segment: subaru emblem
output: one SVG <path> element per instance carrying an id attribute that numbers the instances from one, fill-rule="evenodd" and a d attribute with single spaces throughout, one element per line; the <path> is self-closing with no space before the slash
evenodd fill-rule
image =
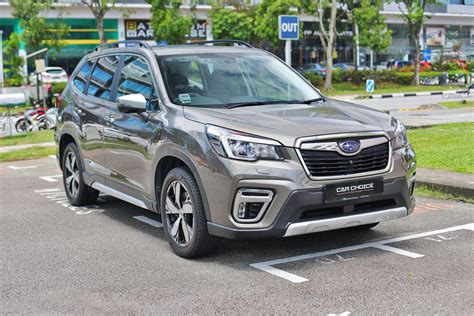
<path id="1" fill-rule="evenodd" d="M 349 154 L 357 152 L 360 148 L 360 143 L 357 141 L 352 140 L 349 140 L 341 142 L 338 143 L 339 147 L 344 153 L 348 153 Z"/>

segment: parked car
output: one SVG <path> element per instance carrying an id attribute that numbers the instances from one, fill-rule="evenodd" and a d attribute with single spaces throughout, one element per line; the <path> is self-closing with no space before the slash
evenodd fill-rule
<path id="1" fill-rule="evenodd" d="M 413 194 L 416 169 L 416 156 L 407 138 L 403 124 L 389 114 L 355 104 L 339 101 L 322 95 L 295 71 L 270 53 L 239 42 L 243 47 L 208 46 L 203 43 L 151 48 L 145 42 L 133 47 L 126 41 L 128 47 L 114 47 L 102 46 L 84 57 L 75 70 L 60 99 L 55 137 L 66 195 L 71 204 L 76 206 L 94 203 L 101 192 L 161 215 L 165 235 L 174 252 L 180 256 L 190 258 L 206 255 L 215 248 L 220 238 L 258 238 L 292 236 L 356 226 L 360 229 L 369 229 L 380 222 L 404 217 L 412 213 L 415 205 Z"/>
<path id="2" fill-rule="evenodd" d="M 68 77 L 66 72 L 63 68 L 59 67 L 46 67 L 44 72 L 40 74 L 41 78 L 39 79 L 44 83 L 66 82 L 68 81 Z M 37 79 L 37 74 L 38 73 L 34 72 L 30 75 L 30 80 L 31 84 L 36 85 Z"/>
<path id="3" fill-rule="evenodd" d="M 396 60 L 392 62 L 389 62 L 389 68 L 393 68 L 398 69 L 405 67 L 409 67 L 414 65 L 414 63 L 415 62 L 411 61 Z"/>
<path id="4" fill-rule="evenodd" d="M 345 63 L 337 63 L 333 65 L 334 70 L 335 69 L 338 69 L 342 71 L 345 71 L 354 70 L 354 65 Z"/>
<path id="5" fill-rule="evenodd" d="M 320 76 L 323 78 L 325 78 L 325 74 L 326 70 L 324 65 L 316 63 L 310 63 L 312 64 L 307 64 L 300 68 L 299 71 L 302 75 L 303 74 L 307 72 L 310 72 Z"/>

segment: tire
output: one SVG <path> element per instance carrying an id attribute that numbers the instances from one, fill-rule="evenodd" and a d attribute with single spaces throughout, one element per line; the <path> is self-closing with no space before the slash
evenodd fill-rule
<path id="1" fill-rule="evenodd" d="M 15 125 L 15 128 L 18 133 L 22 133 L 27 131 L 28 127 L 27 126 L 26 119 L 24 118 L 22 118 L 18 120 Z"/>
<path id="2" fill-rule="evenodd" d="M 351 227 L 348 229 L 358 231 L 368 230 L 378 225 L 380 223 L 370 223 L 372 224 L 368 224 L 357 226 Z"/>
<path id="3" fill-rule="evenodd" d="M 62 159 L 61 163 L 63 174 L 63 183 L 66 195 L 72 206 L 82 206 L 95 203 L 99 195 L 100 192 L 86 185 L 83 179 L 84 166 L 80 156 L 78 146 L 74 143 L 69 143 L 62 154 Z"/>
<path id="4" fill-rule="evenodd" d="M 200 192 L 197 183 L 189 169 L 185 167 L 177 167 L 168 173 L 163 183 L 160 199 L 161 211 L 162 220 L 166 237 L 173 251 L 179 256 L 185 258 L 196 258 L 208 255 L 216 248 L 219 240 L 217 237 L 209 235 L 207 229 L 207 222 L 204 208 Z M 175 192 L 179 192 L 178 196 Z"/>

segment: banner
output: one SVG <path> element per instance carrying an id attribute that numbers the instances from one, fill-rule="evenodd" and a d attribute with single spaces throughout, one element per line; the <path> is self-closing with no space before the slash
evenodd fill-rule
<path id="1" fill-rule="evenodd" d="M 445 46 L 445 28 L 443 27 L 427 27 L 426 30 L 426 44 L 429 46 Z"/>

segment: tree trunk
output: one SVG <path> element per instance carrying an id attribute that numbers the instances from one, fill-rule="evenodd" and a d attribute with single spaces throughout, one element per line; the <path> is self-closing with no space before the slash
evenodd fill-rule
<path id="1" fill-rule="evenodd" d="M 333 65 L 333 45 L 332 43 L 328 43 L 326 54 L 326 76 L 325 80 L 324 89 L 326 91 L 332 91 L 333 89 L 332 83 Z"/>
<path id="2" fill-rule="evenodd" d="M 357 60 L 358 56 L 358 51 L 357 53 L 358 47 L 358 33 L 355 19 L 353 18 L 352 26 L 353 38 L 353 58 L 354 70 L 357 71 L 358 71 L 358 67 L 359 61 Z"/>
<path id="3" fill-rule="evenodd" d="M 104 26 L 104 20 L 103 16 L 97 16 L 97 23 L 99 39 L 101 44 L 106 44 L 107 42 L 105 35 Z"/>
<path id="4" fill-rule="evenodd" d="M 415 64 L 414 81 L 414 85 L 418 86 L 420 82 L 420 57 L 421 49 L 419 41 L 420 39 L 417 37 L 415 37 L 416 42 L 415 45 L 415 53 L 414 60 Z"/>

